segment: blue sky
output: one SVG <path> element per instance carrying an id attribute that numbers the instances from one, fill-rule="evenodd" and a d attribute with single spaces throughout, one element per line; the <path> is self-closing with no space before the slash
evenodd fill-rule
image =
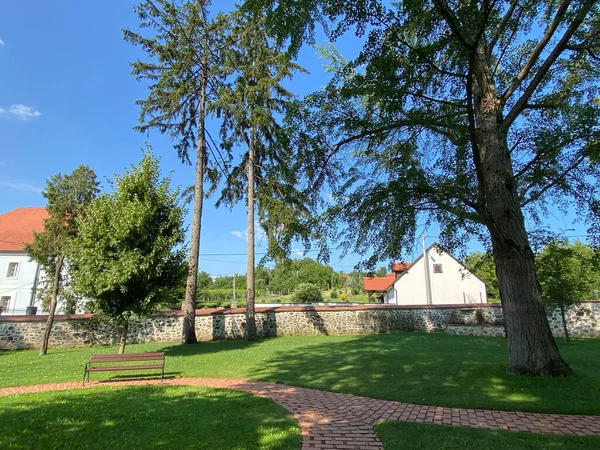
<path id="1" fill-rule="evenodd" d="M 138 22 L 133 12 L 134 0 L 106 0 L 100 1 L 62 0 L 58 2 L 21 0 L 3 2 L 0 28 L 0 213 L 22 206 L 41 206 L 45 202 L 40 193 L 48 177 L 57 172 L 68 173 L 81 163 L 93 168 L 100 178 L 111 177 L 140 159 L 143 147 L 147 141 L 161 159 L 163 173 L 171 172 L 174 184 L 188 186 L 194 182 L 193 168 L 180 163 L 170 141 L 155 131 L 147 137 L 132 129 L 138 122 L 138 108 L 134 102 L 146 96 L 146 89 L 130 75 L 129 62 L 140 56 L 139 51 L 123 40 L 121 29 L 127 27 L 135 28 Z M 213 208 L 214 201 L 207 200 L 204 213 L 201 248 L 201 268 L 214 275 L 245 271 L 245 209 L 242 204 L 232 210 Z M 313 91 L 326 83 L 328 78 L 313 48 L 304 48 L 298 61 L 310 71 L 310 75 L 298 75 L 293 84 L 295 93 L 303 95 Z M 359 259 L 350 255 L 341 261 L 334 253 L 331 264 L 338 270 L 349 270 Z M 345 39 L 337 44 L 344 56 L 352 56 L 359 47 L 353 39 Z M 229 9 L 234 1 L 214 0 L 215 8 Z M 557 228 L 567 228 L 571 226 L 560 217 L 556 217 Z M 257 252 L 264 251 L 258 243 Z"/>

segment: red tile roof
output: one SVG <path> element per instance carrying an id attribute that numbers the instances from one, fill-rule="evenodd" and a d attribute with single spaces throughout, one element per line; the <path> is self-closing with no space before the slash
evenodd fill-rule
<path id="1" fill-rule="evenodd" d="M 33 242 L 33 231 L 43 231 L 44 225 L 43 220 L 48 217 L 48 213 L 44 207 L 39 207 L 35 208 L 18 208 L 0 215 L 0 251 L 20 251 L 24 250 L 24 244 Z"/>
<path id="2" fill-rule="evenodd" d="M 366 291 L 381 292 L 385 292 L 394 282 L 396 278 L 394 273 L 388 274 L 384 277 L 363 277 L 363 289 Z"/>

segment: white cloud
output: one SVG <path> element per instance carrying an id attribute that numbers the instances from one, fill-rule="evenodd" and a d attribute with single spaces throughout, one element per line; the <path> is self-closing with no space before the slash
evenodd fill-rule
<path id="1" fill-rule="evenodd" d="M 1 38 L 0 40 L 0 46 L 5 46 L 5 44 L 3 40 Z"/>
<path id="2" fill-rule="evenodd" d="M 292 253 L 298 256 L 303 256 L 304 254 L 303 250 L 299 249 L 292 249 Z"/>
<path id="3" fill-rule="evenodd" d="M 245 233 L 241 231 L 237 230 L 233 230 L 232 232 L 231 230 L 231 235 L 232 235 L 240 239 L 245 239 Z"/>
<path id="4" fill-rule="evenodd" d="M 38 186 L 26 183 L 18 182 L 9 182 L 1 181 L 0 186 L 6 187 L 11 189 L 23 191 L 28 192 L 38 193 L 38 194 L 42 192 L 43 188 Z"/>
<path id="5" fill-rule="evenodd" d="M 41 113 L 32 107 L 26 105 L 20 104 L 14 104 L 6 108 L 0 107 L 0 116 L 8 118 L 14 118 L 26 121 L 37 117 L 41 115 Z"/>

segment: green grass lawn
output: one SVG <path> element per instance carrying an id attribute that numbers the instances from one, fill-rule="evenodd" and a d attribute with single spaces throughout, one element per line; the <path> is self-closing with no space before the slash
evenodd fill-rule
<path id="1" fill-rule="evenodd" d="M 600 414 L 600 340 L 577 340 L 569 346 L 559 341 L 562 353 L 576 373 L 572 377 L 560 379 L 536 378 L 506 374 L 506 343 L 504 339 L 455 336 L 440 334 L 401 333 L 380 335 L 271 338 L 251 343 L 240 341 L 218 341 L 186 346 L 160 343 L 128 346 L 127 352 L 135 352 L 163 350 L 167 352 L 166 371 L 173 376 L 222 377 L 240 377 L 421 404 L 462 407 L 563 413 Z M 67 381 L 81 379 L 83 367 L 90 354 L 116 352 L 116 348 L 99 347 L 66 350 L 51 349 L 46 357 L 39 357 L 36 350 L 0 352 L 0 386 L 8 386 Z M 92 379 L 101 379 L 104 375 L 93 373 Z"/>
<path id="2" fill-rule="evenodd" d="M 463 450 L 467 449 L 488 450 L 507 450 L 580 449 L 598 449 L 600 440 L 596 437 L 582 436 L 564 436 L 541 434 L 520 433 L 467 428 L 405 422 L 390 422 L 376 425 L 376 431 L 384 446 L 384 450 Z"/>
<path id="3" fill-rule="evenodd" d="M 111 449 L 121 448 L 142 449 L 299 449 L 302 444 L 299 427 L 283 408 L 272 401 L 241 392 L 195 387 L 171 387 L 139 386 L 124 388 L 102 388 L 12 396 L 0 398 L 0 448 L 29 449 L 56 449 L 60 448 Z"/>

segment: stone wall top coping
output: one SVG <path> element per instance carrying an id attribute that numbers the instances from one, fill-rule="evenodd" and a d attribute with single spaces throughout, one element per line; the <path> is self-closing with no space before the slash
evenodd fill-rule
<path id="1" fill-rule="evenodd" d="M 471 304 L 418 305 L 400 305 L 378 304 L 348 305 L 322 306 L 323 305 L 290 306 L 256 307 L 256 313 L 283 312 L 305 312 L 310 311 L 321 312 L 344 311 L 391 310 L 424 310 L 447 309 L 460 309 L 499 308 L 502 306 L 498 303 L 484 303 L 476 304 Z M 41 322 L 47 320 L 48 315 L 16 315 L 12 316 L 0 315 L 0 322 Z M 245 313 L 245 308 L 216 308 L 212 309 L 196 309 L 196 316 L 208 316 L 222 314 L 241 314 Z M 89 313 L 90 314 L 55 315 L 55 321 L 78 320 L 88 320 L 102 317 L 102 315 Z M 152 315 L 157 318 L 164 317 L 181 317 L 184 315 L 183 311 L 164 311 Z"/>

